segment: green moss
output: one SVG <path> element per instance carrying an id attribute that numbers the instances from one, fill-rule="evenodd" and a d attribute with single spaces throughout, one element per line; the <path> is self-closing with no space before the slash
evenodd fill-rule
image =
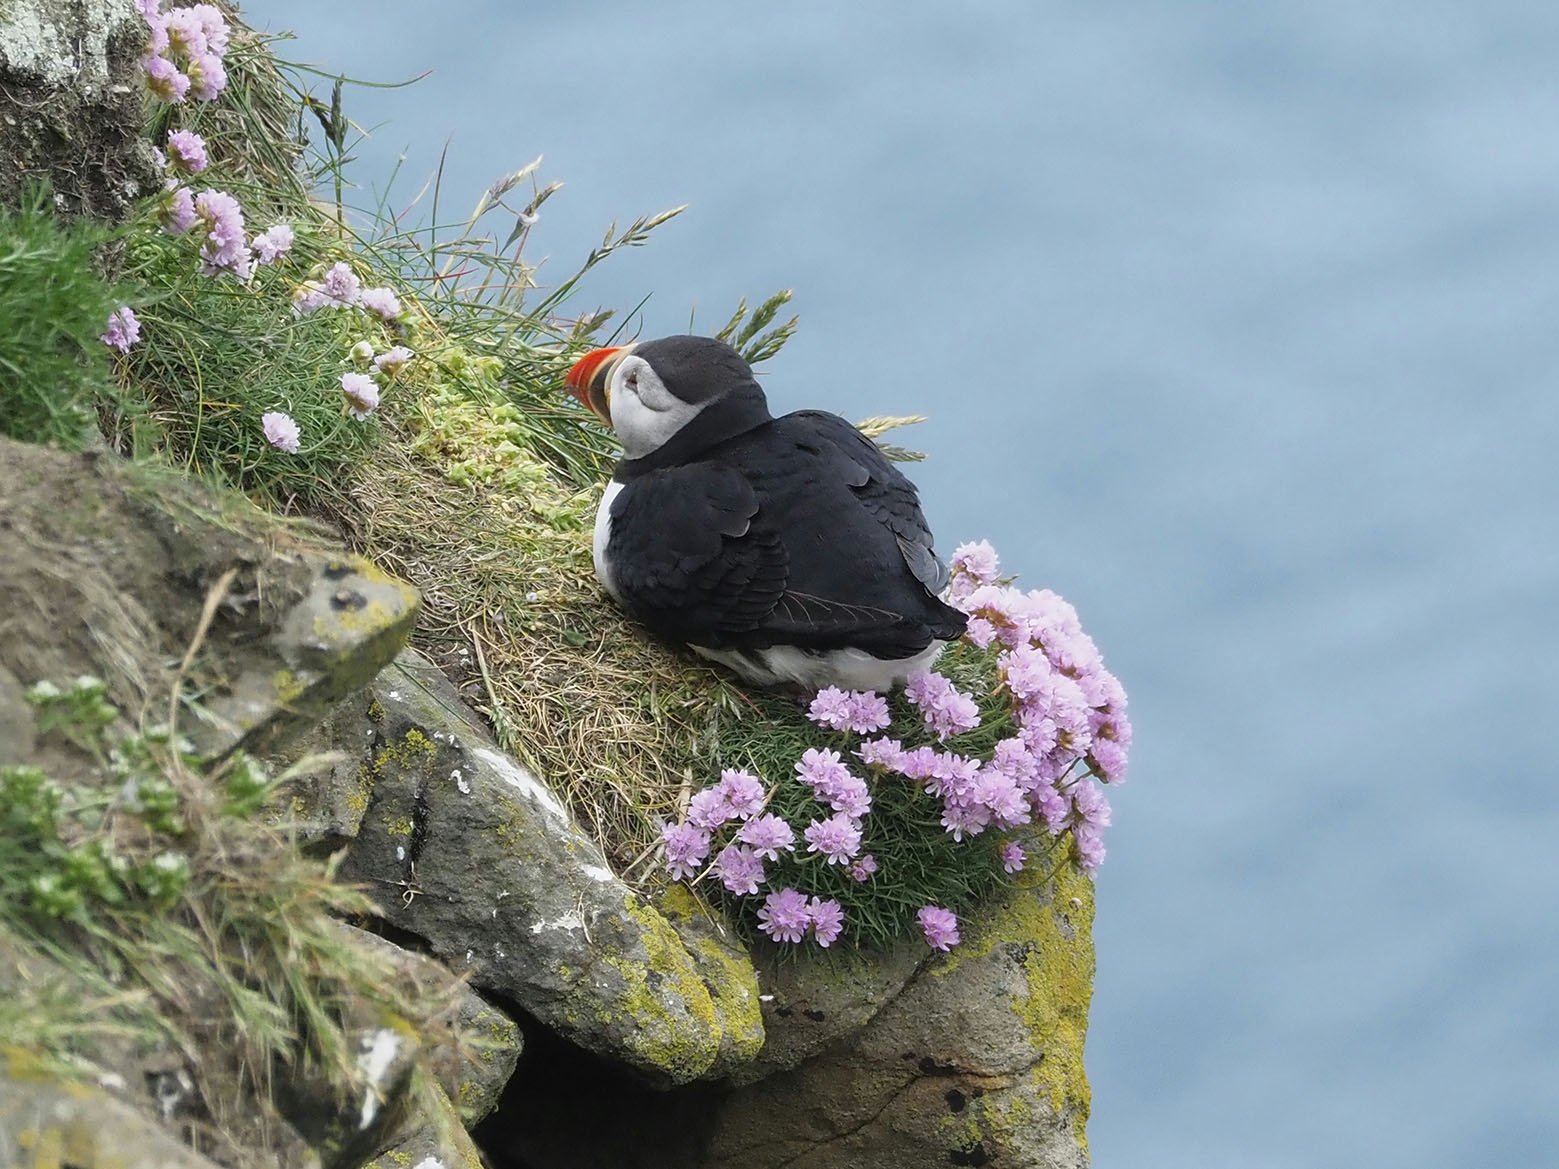
<path id="1" fill-rule="evenodd" d="M 403 734 L 399 742 L 387 744 L 379 749 L 373 757 L 372 771 L 375 776 L 380 775 L 389 767 L 410 768 L 431 761 L 436 757 L 438 749 L 436 744 L 415 727 Z"/>
<path id="2" fill-rule="evenodd" d="M 695 929 L 681 931 L 681 941 L 692 954 L 703 982 L 717 1009 L 729 1055 L 739 1063 L 756 1057 L 765 1040 L 756 972 L 745 954 L 724 945 L 710 932 Z M 672 923 L 697 921 L 707 911 L 690 890 L 679 883 L 668 887 L 659 897 L 658 908 Z"/>
<path id="3" fill-rule="evenodd" d="M 272 690 L 281 706 L 290 706 L 306 694 L 310 683 L 289 669 L 281 669 L 272 674 L 271 679 Z"/>
<path id="4" fill-rule="evenodd" d="M 1036 870 L 1019 874 L 1012 894 L 970 919 L 966 940 L 932 971 L 938 977 L 950 976 L 961 964 L 982 957 L 999 944 L 1019 943 L 1028 993 L 1011 1004 L 1031 1036 L 1035 1051 L 1043 1054 L 1029 1073 L 1034 1098 L 1046 1101 L 1053 1116 L 1070 1122 L 1078 1144 L 1086 1149 L 1085 1126 L 1092 1102 L 1083 1058 L 1095 960 L 1091 931 L 1095 903 L 1093 882 L 1065 864 L 1047 886 Z M 1029 1118 L 1019 1114 L 1016 1097 L 1012 1106 L 986 1120 L 998 1127 L 1013 1126 Z"/>
<path id="5" fill-rule="evenodd" d="M 373 775 L 366 763 L 357 772 L 351 789 L 344 798 L 345 807 L 354 818 L 359 819 L 365 814 L 371 798 L 373 787 Z"/>
<path id="6" fill-rule="evenodd" d="M 407 817 L 399 817 L 388 822 L 385 829 L 386 833 L 391 836 L 411 836 L 414 830 L 413 821 Z"/>
<path id="7" fill-rule="evenodd" d="M 634 1024 L 625 1035 L 626 1046 L 647 1066 L 661 1070 L 678 1083 L 690 1082 L 709 1070 L 719 1053 L 722 1026 L 716 1007 L 674 929 L 660 913 L 629 895 L 624 910 L 638 925 L 647 954 L 643 960 L 608 954 L 603 960 L 623 980 L 622 1009 Z M 652 970 L 661 982 L 653 989 L 647 984 Z M 668 1002 L 680 1004 L 690 1020 L 668 1006 Z M 602 1022 L 616 1021 L 612 1012 L 601 1012 Z"/>

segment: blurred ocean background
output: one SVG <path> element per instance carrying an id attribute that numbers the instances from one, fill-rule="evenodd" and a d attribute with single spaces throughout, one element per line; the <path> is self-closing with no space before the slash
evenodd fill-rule
<path id="1" fill-rule="evenodd" d="M 964 539 L 990 538 L 1026 586 L 1052 586 L 1073 601 L 1131 693 L 1137 745 L 1099 881 L 1098 976 L 1086 1057 L 1095 1095 L 1089 1139 L 1099 1169 L 1274 1169 L 1335 1165 L 1412 1169 L 1559 1167 L 1559 380 L 1559 6 L 1541 0 L 1272 2 L 694 5 L 253 0 L 250 20 L 299 37 L 282 55 L 376 82 L 434 72 L 410 90 L 348 89 L 346 112 L 372 131 L 353 169 L 367 202 L 406 155 L 391 203 L 409 201 L 449 143 L 444 206 L 464 212 L 497 176 L 543 153 L 542 178 L 566 181 L 526 243 L 545 280 L 569 274 L 611 221 L 691 203 L 649 246 L 609 260 L 573 303 L 643 309 L 642 335 L 717 328 L 739 299 L 794 287 L 803 327 L 763 376 L 775 408 L 930 415 L 899 439 L 933 456 L 913 471 L 944 553 Z"/>

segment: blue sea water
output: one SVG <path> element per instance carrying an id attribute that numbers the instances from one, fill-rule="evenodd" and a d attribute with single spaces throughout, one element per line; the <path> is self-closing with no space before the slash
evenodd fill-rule
<path id="1" fill-rule="evenodd" d="M 449 142 L 443 197 L 467 207 L 497 175 L 544 153 L 543 178 L 566 180 L 526 244 L 547 280 L 570 272 L 611 220 L 691 203 L 647 248 L 612 258 L 575 303 L 644 308 L 643 335 L 717 326 L 742 297 L 794 287 L 803 329 L 764 376 L 777 407 L 931 415 L 905 440 L 933 456 L 914 471 L 942 545 L 988 536 L 1027 585 L 1054 587 L 1073 601 L 1131 693 L 1138 742 L 1099 881 L 1098 974 L 1087 1057 L 1095 1096 L 1089 1141 L 1100 1169 L 1285 1169 L 1303 1166 L 1538 1169 L 1559 1165 L 1559 715 L 1559 393 L 1559 7 L 1534 0 L 1241 3 L 1232 0 L 856 5 L 537 4 L 255 0 L 251 20 L 300 34 L 289 55 L 374 81 L 434 72 L 412 90 L 347 90 L 347 112 L 374 131 L 355 168 L 364 187 L 382 186 L 404 151 L 398 197 L 410 198 Z"/>

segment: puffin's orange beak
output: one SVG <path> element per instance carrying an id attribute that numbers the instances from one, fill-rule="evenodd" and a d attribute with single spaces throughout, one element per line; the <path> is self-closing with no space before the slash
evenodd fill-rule
<path id="1" fill-rule="evenodd" d="M 610 426 L 610 409 L 607 382 L 615 360 L 625 353 L 627 347 L 605 347 L 590 351 L 576 361 L 566 376 L 567 385 L 577 399 Z"/>

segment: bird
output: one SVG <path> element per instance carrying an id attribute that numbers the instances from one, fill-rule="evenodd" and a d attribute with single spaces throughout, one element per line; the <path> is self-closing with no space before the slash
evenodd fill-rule
<path id="1" fill-rule="evenodd" d="M 806 409 L 775 418 L 749 363 L 732 346 L 710 336 L 679 335 L 589 351 L 573 363 L 565 378 L 570 392 L 611 427 L 624 450 L 597 509 L 592 554 L 597 578 L 613 600 L 651 633 L 724 665 L 755 687 L 887 691 L 932 667 L 946 642 L 963 634 L 967 617 L 938 597 L 949 584 L 949 568 L 936 554 L 916 488 L 868 437 L 836 413 Z"/>

